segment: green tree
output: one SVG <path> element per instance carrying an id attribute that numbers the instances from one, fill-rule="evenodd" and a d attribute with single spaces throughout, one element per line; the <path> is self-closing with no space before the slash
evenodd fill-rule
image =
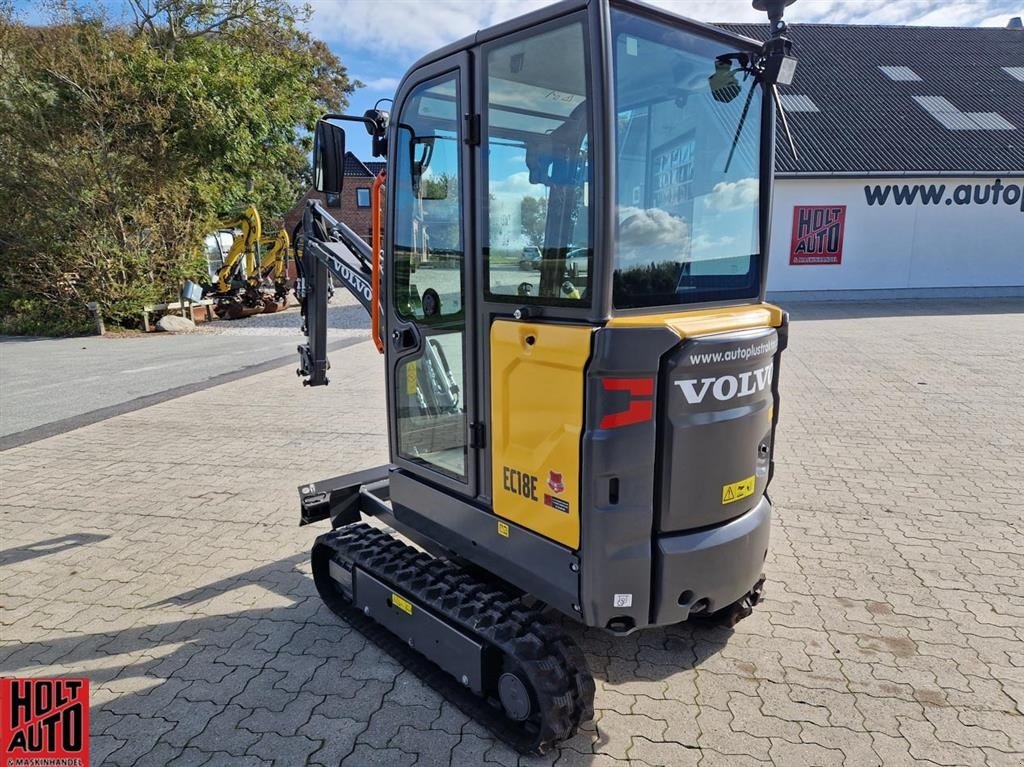
<path id="1" fill-rule="evenodd" d="M 73 330 L 84 318 L 84 303 L 98 300 L 109 321 L 128 323 L 138 317 L 142 303 L 176 295 L 182 279 L 203 277 L 202 241 L 218 220 L 254 202 L 265 220 L 271 224 L 288 210 L 308 183 L 309 135 L 320 113 L 343 108 L 354 85 L 337 57 L 302 30 L 307 13 L 286 3 L 263 0 L 132 0 L 133 21 L 118 26 L 71 10 L 46 27 L 28 27 L 0 14 L 0 210 L 0 331 Z"/>
<path id="2" fill-rule="evenodd" d="M 521 228 L 522 233 L 530 244 L 539 247 L 543 246 L 545 237 L 547 208 L 547 200 L 543 197 L 523 196 L 520 206 Z"/>
<path id="3" fill-rule="evenodd" d="M 428 175 L 423 177 L 420 181 L 421 188 L 420 193 L 422 199 L 435 201 L 444 200 L 451 198 L 457 200 L 457 190 L 453 191 L 454 185 L 458 183 L 457 177 L 453 174 L 445 172 L 437 175 Z"/>

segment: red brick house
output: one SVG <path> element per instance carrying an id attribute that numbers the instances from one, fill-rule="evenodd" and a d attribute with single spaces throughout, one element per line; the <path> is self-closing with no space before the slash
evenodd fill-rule
<path id="1" fill-rule="evenodd" d="M 328 209 L 332 216 L 348 225 L 369 244 L 371 233 L 371 189 L 374 178 L 385 166 L 384 161 L 362 161 L 350 152 L 346 152 L 344 171 L 345 179 L 343 191 L 339 197 L 328 196 L 310 189 L 285 217 L 285 226 L 290 234 L 300 220 L 307 200 L 316 198 Z"/>

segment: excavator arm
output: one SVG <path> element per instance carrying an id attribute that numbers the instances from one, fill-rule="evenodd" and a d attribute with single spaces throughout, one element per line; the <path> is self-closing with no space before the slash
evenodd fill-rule
<path id="1" fill-rule="evenodd" d="M 222 295 L 230 293 L 233 288 L 244 281 L 244 275 L 253 273 L 256 247 L 262 236 L 260 216 L 256 208 L 250 205 L 246 208 L 237 221 L 226 223 L 226 227 L 240 230 L 241 234 L 235 238 L 222 266 L 218 271 L 217 280 L 212 287 L 212 291 L 216 294 Z"/>
<path id="2" fill-rule="evenodd" d="M 298 375 L 304 378 L 303 385 L 316 386 L 328 384 L 327 371 L 330 366 L 326 353 L 327 307 L 333 291 L 332 277 L 347 289 L 372 317 L 376 305 L 372 281 L 374 256 L 372 248 L 347 225 L 334 219 L 322 205 L 315 201 L 309 201 L 304 211 L 301 225 L 301 249 L 298 226 L 293 234 L 293 246 L 297 268 L 297 278 L 295 292 L 300 304 L 303 321 L 302 329 L 308 340 L 298 347 L 299 357 Z"/>
<path id="3" fill-rule="evenodd" d="M 273 281 L 275 292 L 275 300 L 282 302 L 286 300 L 289 287 L 287 277 L 287 266 L 291 241 L 286 230 L 280 229 L 275 236 L 263 237 L 260 241 L 260 245 L 263 250 L 260 260 L 259 278 L 258 283 L 269 279 Z"/>
<path id="4" fill-rule="evenodd" d="M 260 275 L 262 279 L 271 278 L 277 283 L 285 277 L 290 246 L 290 239 L 286 231 L 282 229 L 274 236 L 268 236 L 261 238 L 260 243 L 261 248 L 266 248 L 260 259 Z"/>

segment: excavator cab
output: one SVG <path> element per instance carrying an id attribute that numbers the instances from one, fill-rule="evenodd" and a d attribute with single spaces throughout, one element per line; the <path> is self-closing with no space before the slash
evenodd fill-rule
<path id="1" fill-rule="evenodd" d="M 733 622 L 747 614 L 761 596 L 771 514 L 768 496 L 778 408 L 779 358 L 787 337 L 787 314 L 764 301 L 775 130 L 775 85 L 791 77 L 794 64 L 782 19 L 783 0 L 767 1 L 773 36 L 763 44 L 629 0 L 567 0 L 454 43 L 417 61 L 401 82 L 390 114 L 375 110 L 362 117 L 327 115 L 317 128 L 314 158 L 320 191 L 342 193 L 345 120 L 364 124 L 386 164 L 370 201 L 377 226 L 370 246 L 315 202 L 306 207 L 298 286 L 309 343 L 300 347 L 300 374 L 310 386 L 328 382 L 324 326 L 331 273 L 366 306 L 385 367 L 391 460 L 388 465 L 300 487 L 302 522 L 331 518 L 333 528 L 313 548 L 313 574 L 324 600 L 348 620 L 381 625 L 444 670 L 455 701 L 476 715 L 505 717 L 491 727 L 523 751 L 541 751 L 569 735 L 592 713 L 593 684 L 581 655 L 546 608 L 619 634 L 711 615 Z M 417 544 L 414 550 L 360 520 L 375 516 Z M 540 252 L 523 267 L 527 247 Z"/>

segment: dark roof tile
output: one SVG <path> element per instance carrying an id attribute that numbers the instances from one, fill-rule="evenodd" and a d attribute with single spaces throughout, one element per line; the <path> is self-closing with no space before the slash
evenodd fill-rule
<path id="1" fill-rule="evenodd" d="M 356 176 L 369 177 L 373 175 L 364 163 L 360 160 L 350 151 L 346 151 L 345 155 L 344 172 L 344 176 Z"/>
<path id="2" fill-rule="evenodd" d="M 1024 85 L 1001 67 L 1024 66 L 1024 31 L 1001 28 L 930 27 L 794 24 L 789 30 L 799 62 L 792 85 L 779 88 L 781 93 L 808 95 L 821 110 L 817 113 L 787 113 L 799 156 L 795 161 L 780 126 L 777 145 L 777 168 L 780 173 L 859 173 L 904 174 L 938 172 L 992 174 L 1004 172 L 1024 173 Z M 914 100 L 914 96 L 943 96 L 963 112 L 996 112 L 1015 127 L 1011 130 L 948 130 Z M 879 65 L 910 67 L 922 81 L 895 82 L 878 69 Z M 724 28 L 759 40 L 768 36 L 767 25 L 719 24 Z"/>

